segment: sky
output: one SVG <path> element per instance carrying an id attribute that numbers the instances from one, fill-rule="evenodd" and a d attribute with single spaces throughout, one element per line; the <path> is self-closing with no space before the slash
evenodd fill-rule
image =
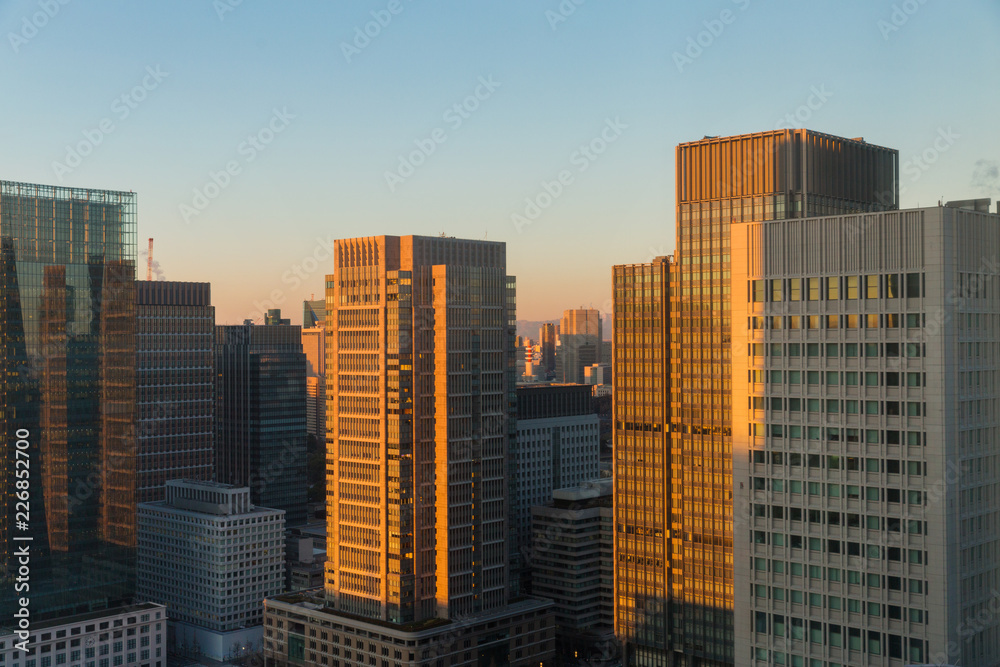
<path id="1" fill-rule="evenodd" d="M 581 306 L 609 310 L 611 267 L 671 253 L 674 248 L 674 146 L 703 137 L 802 127 L 899 149 L 903 207 L 936 205 L 939 199 L 1000 198 L 1000 134 L 997 129 L 1000 2 L 924 0 L 713 0 L 696 4 L 655 0 L 292 0 L 177 0 L 141 3 L 112 0 L 0 0 L 0 80 L 5 83 L 0 109 L 0 180 L 136 191 L 141 274 L 145 273 L 147 239 L 153 236 L 156 279 L 211 282 L 218 323 L 237 323 L 277 306 L 297 325 L 303 299 L 322 295 L 333 240 L 360 236 L 422 234 L 506 241 L 509 273 L 518 278 L 518 318 L 544 320 Z"/>

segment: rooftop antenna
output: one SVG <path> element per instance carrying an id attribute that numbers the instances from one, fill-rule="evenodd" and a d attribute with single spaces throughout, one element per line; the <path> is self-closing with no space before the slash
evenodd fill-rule
<path id="1" fill-rule="evenodd" d="M 153 255 L 153 248 L 154 242 L 153 238 L 149 238 L 148 247 L 147 268 L 146 281 L 152 281 Z"/>

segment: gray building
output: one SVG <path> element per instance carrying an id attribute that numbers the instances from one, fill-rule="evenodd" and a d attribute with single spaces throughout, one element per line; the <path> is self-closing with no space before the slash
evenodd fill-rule
<path id="1" fill-rule="evenodd" d="M 216 326 L 215 358 L 216 362 L 216 480 L 228 484 L 250 487 L 254 504 L 285 511 L 288 526 L 298 525 L 307 521 L 307 404 L 306 357 L 302 350 L 300 326 L 283 324 L 263 325 Z"/>
<path id="2" fill-rule="evenodd" d="M 110 664 L 140 667 L 165 667 L 167 663 L 167 610 L 163 605 L 146 602 L 44 620 L 33 620 L 25 637 L 12 633 L 0 633 L 0 663 L 8 667 L 34 667 L 34 664 L 79 666 L 84 665 Z"/>
<path id="3" fill-rule="evenodd" d="M 220 661 L 233 654 L 232 645 L 262 644 L 263 598 L 283 592 L 285 579 L 284 542 L 284 511 L 253 506 L 249 489 L 210 482 L 171 480 L 166 483 L 166 500 L 138 505 L 138 597 L 167 605 L 171 621 L 171 645 L 174 649 L 197 642 L 203 655 Z"/>
<path id="4" fill-rule="evenodd" d="M 551 503 L 531 508 L 532 532 L 528 563 L 533 594 L 553 600 L 556 620 L 556 646 L 565 664 L 610 664 L 618 656 L 617 643 L 614 637 L 614 572 L 612 526 L 612 481 L 608 479 L 553 491 Z"/>
<path id="5" fill-rule="evenodd" d="M 732 228 L 732 295 L 732 321 L 747 324 L 733 335 L 733 463 L 736 656 L 741 664 L 763 665 L 808 663 L 885 665 L 932 664 L 991 665 L 1000 663 L 1000 620 L 994 612 L 1000 571 L 1000 496 L 997 492 L 1000 346 L 1000 216 L 965 208 L 941 206 L 892 212 L 756 222 Z"/>
<path id="6" fill-rule="evenodd" d="M 518 592 L 522 590 L 521 583 L 526 583 L 527 572 L 522 566 L 522 550 L 529 545 L 531 533 L 531 507 L 550 503 L 554 489 L 574 486 L 599 477 L 600 439 L 599 417 L 591 409 L 591 386 L 568 384 L 540 384 L 517 386 L 517 438 L 511 450 L 508 481 L 509 491 L 509 523 L 512 576 Z"/>
<path id="7" fill-rule="evenodd" d="M 214 440 L 215 380 L 214 347 L 215 316 L 209 283 L 158 281 L 136 281 L 137 482 L 136 487 L 137 502 L 150 502 L 165 499 L 165 481 L 172 479 L 211 480 L 214 474 Z"/>

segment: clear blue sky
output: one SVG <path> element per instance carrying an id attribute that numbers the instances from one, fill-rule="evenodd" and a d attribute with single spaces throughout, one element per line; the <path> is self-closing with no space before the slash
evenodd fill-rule
<path id="1" fill-rule="evenodd" d="M 267 2 L 260 0 L 172 0 L 168 2 L 0 0 L 0 78 L 4 83 L 0 129 L 0 179 L 137 191 L 140 246 L 152 235 L 161 275 L 170 280 L 211 281 L 219 322 L 241 322 L 274 294 L 294 323 L 300 320 L 301 300 L 322 293 L 327 239 L 380 234 L 439 234 L 507 241 L 509 270 L 519 278 L 519 318 L 557 318 L 565 308 L 607 303 L 612 264 L 644 261 L 674 249 L 673 148 L 678 143 L 703 137 L 774 129 L 791 112 L 791 124 L 900 149 L 904 207 L 976 196 L 1000 197 L 997 74 L 1000 61 L 1000 3 L 866 0 L 665 2 L 661 0 L 442 0 Z M 549 206 L 518 231 L 511 216 L 528 214 L 526 198 Z M 423 144 L 412 174 L 399 164 Z M 593 141 L 602 154 L 578 152 Z"/>

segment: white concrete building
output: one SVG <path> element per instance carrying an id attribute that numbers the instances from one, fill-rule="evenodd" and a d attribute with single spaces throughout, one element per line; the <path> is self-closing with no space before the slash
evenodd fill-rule
<path id="1" fill-rule="evenodd" d="M 210 482 L 176 480 L 166 482 L 166 501 L 138 504 L 138 532 L 137 593 L 139 598 L 152 600 L 168 606 L 171 622 L 171 640 L 176 645 L 197 643 L 203 655 L 219 661 L 252 643 L 258 647 L 262 641 L 263 598 L 281 593 L 284 589 L 285 569 L 284 511 L 252 506 L 248 488 Z"/>
<path id="2" fill-rule="evenodd" d="M 48 667 L 63 665 L 67 667 L 117 667 L 134 665 L 138 667 L 165 667 L 167 663 L 166 634 L 167 615 L 165 606 L 152 603 L 134 605 L 31 623 L 27 638 L 10 633 L 0 635 L 0 665 L 7 667 Z"/>
<path id="3" fill-rule="evenodd" d="M 940 205 L 922 209 L 732 225 L 732 322 L 735 656 L 739 665 L 1000 665 L 1000 616 L 996 615 L 1000 568 L 1000 433 L 1000 376 L 1000 215 Z"/>

